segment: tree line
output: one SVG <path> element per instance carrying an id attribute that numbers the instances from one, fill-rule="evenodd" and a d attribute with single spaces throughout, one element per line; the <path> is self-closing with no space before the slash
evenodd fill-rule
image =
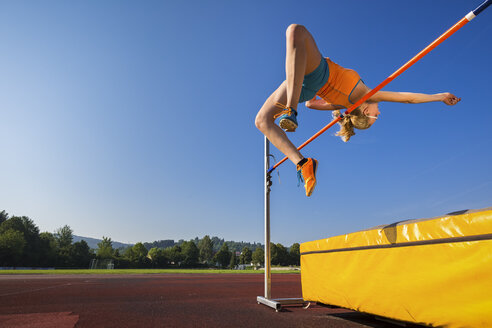
<path id="1" fill-rule="evenodd" d="M 39 229 L 29 217 L 23 216 L 10 216 L 4 211 L 0 211 L 0 267 L 42 267 L 87 268 L 92 259 L 113 259 L 115 268 L 164 268 L 177 267 L 190 268 L 209 267 L 234 268 L 239 264 L 250 264 L 258 266 L 264 265 L 264 252 L 262 244 L 229 241 L 207 235 L 200 239 L 196 238 L 188 241 L 181 240 L 176 243 L 170 240 L 147 243 L 140 242 L 125 248 L 114 249 L 111 238 L 105 237 L 97 244 L 97 248 L 91 249 L 85 241 L 73 242 L 73 231 L 67 224 L 53 232 L 40 232 Z M 299 265 L 300 257 L 298 243 L 293 244 L 289 249 L 280 244 L 271 243 L 271 265 Z"/>
<path id="2" fill-rule="evenodd" d="M 232 251 L 240 252 L 244 247 L 248 247 L 250 250 L 255 251 L 257 247 L 263 248 L 263 245 L 260 243 L 252 243 L 241 241 L 242 242 L 230 241 L 226 241 L 218 237 L 212 236 L 214 237 L 210 237 L 212 244 L 212 248 L 214 252 L 218 252 L 224 243 L 228 243 L 227 244 L 231 252 Z M 163 248 L 173 247 L 173 246 L 182 244 L 186 241 L 182 239 L 176 242 L 168 239 L 169 240 L 163 240 L 155 241 L 151 243 L 145 242 L 144 245 L 149 250 L 154 247 Z M 197 236 L 193 241 L 197 245 L 199 244 L 200 240 Z"/>

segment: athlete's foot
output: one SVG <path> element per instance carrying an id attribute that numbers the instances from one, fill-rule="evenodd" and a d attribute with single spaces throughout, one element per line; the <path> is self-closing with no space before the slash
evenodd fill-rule
<path id="1" fill-rule="evenodd" d="M 278 103 L 277 104 L 278 107 L 283 106 L 280 108 L 285 108 L 283 111 L 273 117 L 275 118 L 279 118 L 279 126 L 287 132 L 294 132 L 298 126 L 297 119 L 297 111 L 293 108 L 292 107 L 286 108 L 282 105 Z"/>
<path id="2" fill-rule="evenodd" d="M 297 165 L 297 173 L 300 182 L 304 181 L 304 185 L 307 197 L 311 196 L 313 192 L 316 185 L 316 172 L 318 164 L 318 161 L 312 158 L 308 158 L 305 162 L 300 165 Z"/>

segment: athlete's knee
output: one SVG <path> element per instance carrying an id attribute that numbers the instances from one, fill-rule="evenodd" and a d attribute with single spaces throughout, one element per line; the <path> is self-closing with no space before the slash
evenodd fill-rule
<path id="1" fill-rule="evenodd" d="M 272 119 L 260 111 L 257 115 L 255 119 L 255 124 L 258 129 L 263 132 L 263 131 L 267 130 L 272 120 Z"/>
<path id="2" fill-rule="evenodd" d="M 260 113 L 259 112 L 256 116 L 255 121 L 255 126 L 261 131 L 263 131 L 265 129 L 266 123 L 265 116 Z"/>
<path id="3" fill-rule="evenodd" d="M 302 25 L 298 24 L 292 24 L 290 25 L 289 25 L 286 31 L 286 35 L 287 39 L 289 39 L 293 41 L 301 40 L 305 38 L 308 32 L 306 28 Z"/>

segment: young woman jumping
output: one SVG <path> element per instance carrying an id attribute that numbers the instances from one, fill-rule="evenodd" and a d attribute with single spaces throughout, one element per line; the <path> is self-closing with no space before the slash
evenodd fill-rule
<path id="1" fill-rule="evenodd" d="M 340 115 L 340 109 L 348 108 L 372 90 L 366 86 L 356 71 L 344 68 L 329 59 L 322 56 L 312 36 L 303 25 L 292 24 L 286 30 L 286 79 L 268 98 L 256 116 L 255 125 L 267 137 L 269 141 L 296 165 L 299 178 L 304 180 L 306 196 L 310 197 L 316 184 L 316 173 L 318 161 L 312 158 L 304 158 L 288 138 L 285 132 L 294 132 L 298 125 L 297 120 L 297 109 L 298 103 L 306 102 L 306 107 L 319 110 L 333 110 L 334 116 Z M 354 133 L 353 128 L 366 129 L 372 126 L 380 113 L 378 107 L 379 102 L 421 103 L 441 101 L 448 105 L 456 105 L 461 99 L 449 93 L 429 94 L 402 92 L 378 91 L 365 102 L 342 119 L 339 123 L 341 127 L 337 135 L 347 142 Z M 275 124 L 275 118 L 279 118 L 279 125 Z"/>

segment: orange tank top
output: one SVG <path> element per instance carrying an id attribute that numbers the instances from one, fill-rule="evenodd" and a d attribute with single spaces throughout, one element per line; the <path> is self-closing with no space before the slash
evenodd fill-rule
<path id="1" fill-rule="evenodd" d="M 327 102 L 337 105 L 341 105 L 347 108 L 354 104 L 350 102 L 350 95 L 361 80 L 359 74 L 355 71 L 351 69 L 347 69 L 335 63 L 328 58 L 326 58 L 329 70 L 329 77 L 326 83 L 317 93 L 317 95 Z"/>

